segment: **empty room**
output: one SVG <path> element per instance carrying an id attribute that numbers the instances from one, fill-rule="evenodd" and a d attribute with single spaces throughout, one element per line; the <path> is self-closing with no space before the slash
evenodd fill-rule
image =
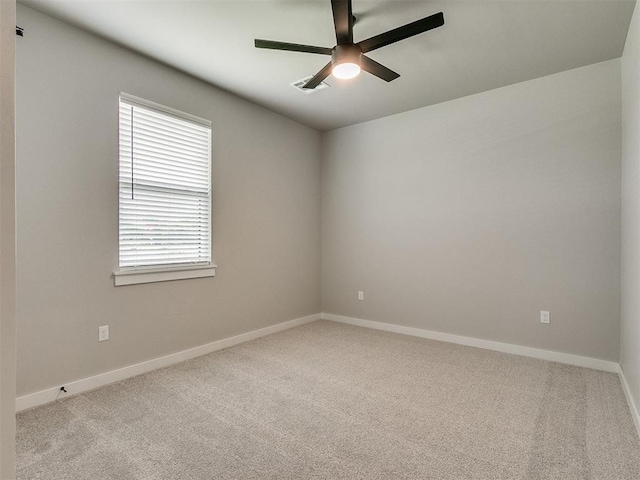
<path id="1" fill-rule="evenodd" d="M 1 0 L 0 5 L 0 173 L 0 480 L 411 479 L 640 480 L 640 7 L 630 0 Z"/>

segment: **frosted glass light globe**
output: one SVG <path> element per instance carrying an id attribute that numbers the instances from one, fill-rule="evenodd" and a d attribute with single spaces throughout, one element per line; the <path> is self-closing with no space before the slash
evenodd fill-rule
<path id="1" fill-rule="evenodd" d="M 345 62 L 334 66 L 332 70 L 333 76 L 339 79 L 350 79 L 358 76 L 361 70 L 360 66 L 358 64 Z"/>

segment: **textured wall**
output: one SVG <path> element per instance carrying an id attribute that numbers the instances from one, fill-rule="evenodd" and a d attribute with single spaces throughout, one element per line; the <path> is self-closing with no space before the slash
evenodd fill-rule
<path id="1" fill-rule="evenodd" d="M 319 263 L 320 161 L 320 133 L 155 62 L 25 7 L 18 7 L 18 20 L 27 33 L 18 46 L 17 80 L 18 179 L 17 217 L 18 231 L 18 394 L 21 395 L 320 311 Z M 117 132 L 118 96 L 120 90 L 213 121 L 213 252 L 218 267 L 217 277 L 114 288 L 111 274 L 118 262 Z M 110 341 L 97 343 L 97 326 L 110 324 Z"/>
<path id="2" fill-rule="evenodd" d="M 322 286 L 323 312 L 337 314 L 617 361 L 619 357 L 620 275 L 620 60 L 613 60 L 326 133 L 323 137 L 322 205 Z M 545 326 L 539 322 L 539 310 L 551 311 L 551 325 Z M 365 301 L 357 301 L 357 290 L 365 291 Z"/>
<path id="3" fill-rule="evenodd" d="M 621 364 L 635 400 L 636 407 L 640 409 L 640 358 L 640 10 L 636 4 L 622 60 L 622 172 L 623 178 L 622 195 L 622 314 L 621 337 Z"/>
<path id="4" fill-rule="evenodd" d="M 15 236 L 15 121 L 14 98 L 15 63 L 15 0 L 0 1 L 0 185 L 0 376 L 0 479 L 15 479 L 15 439 L 16 349 L 16 321 Z"/>

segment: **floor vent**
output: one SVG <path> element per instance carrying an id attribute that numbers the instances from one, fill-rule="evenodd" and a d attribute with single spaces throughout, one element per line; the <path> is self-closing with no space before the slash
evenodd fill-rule
<path id="1" fill-rule="evenodd" d="M 330 85 L 322 81 L 315 89 L 304 89 L 303 86 L 314 76 L 312 75 L 296 81 L 290 84 L 293 87 L 297 90 L 307 95 L 330 87 Z"/>

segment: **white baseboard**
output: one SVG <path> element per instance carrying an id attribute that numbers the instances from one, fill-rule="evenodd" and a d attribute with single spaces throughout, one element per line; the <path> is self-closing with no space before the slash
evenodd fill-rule
<path id="1" fill-rule="evenodd" d="M 640 413 L 638 409 L 638 405 L 633 397 L 632 393 L 625 376 L 624 371 L 621 365 L 619 365 L 618 373 L 627 402 L 639 437 L 640 439 Z"/>
<path id="2" fill-rule="evenodd" d="M 54 401 L 61 398 L 91 390 L 115 382 L 174 364 L 294 327 L 323 319 L 358 326 L 441 341 L 552 361 L 605 371 L 619 374 L 627 401 L 640 437 L 640 416 L 619 363 L 598 359 L 498 342 L 397 325 L 325 313 L 320 313 L 292 320 L 172 354 L 71 382 L 65 383 L 66 393 L 61 392 L 58 386 L 22 396 L 16 399 L 16 411 L 20 411 Z"/>
<path id="3" fill-rule="evenodd" d="M 140 363 L 107 372 L 90 377 L 70 382 L 64 384 L 67 393 L 61 392 L 59 386 L 47 389 L 16 398 L 16 412 L 54 401 L 58 399 L 90 390 L 131 377 L 213 352 L 288 329 L 321 319 L 320 313 L 312 315 L 288 321 L 221 340 Z"/>
<path id="4" fill-rule="evenodd" d="M 615 362 L 534 348 L 462 336 L 398 325 L 326 313 L 322 313 L 321 318 L 327 320 L 358 326 L 408 335 L 490 350 L 535 358 L 615 373 L 619 373 L 619 364 Z"/>

